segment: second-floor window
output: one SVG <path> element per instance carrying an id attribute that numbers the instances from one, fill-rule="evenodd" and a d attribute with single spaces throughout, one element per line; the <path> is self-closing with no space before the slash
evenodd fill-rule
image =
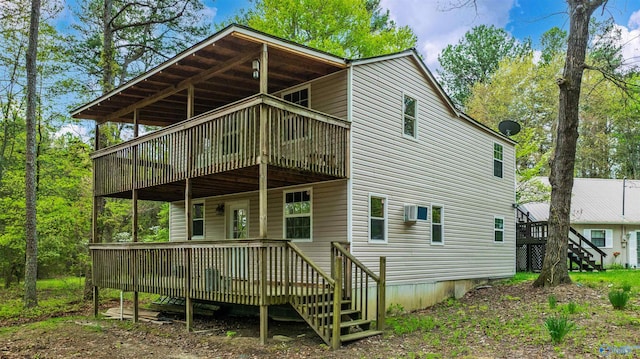
<path id="1" fill-rule="evenodd" d="M 300 88 L 290 92 L 285 92 L 282 97 L 286 101 L 290 102 L 309 108 L 309 87 L 303 87 L 305 88 Z"/>
<path id="2" fill-rule="evenodd" d="M 292 114 L 285 119 L 283 130 L 283 138 L 286 142 L 308 137 L 308 119 Z M 310 108 L 309 87 L 303 87 L 290 92 L 285 92 L 282 97 L 286 101 L 297 104 L 301 106 Z"/>
<path id="3" fill-rule="evenodd" d="M 494 176 L 497 177 L 502 178 L 503 176 L 503 148 L 502 144 L 494 143 L 493 160 Z"/>
<path id="4" fill-rule="evenodd" d="M 403 134 L 408 137 L 417 138 L 417 100 L 410 96 L 404 94 L 403 107 Z"/>

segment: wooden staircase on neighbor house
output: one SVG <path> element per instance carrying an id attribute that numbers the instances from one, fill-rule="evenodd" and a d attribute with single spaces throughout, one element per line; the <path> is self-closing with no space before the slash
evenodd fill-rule
<path id="1" fill-rule="evenodd" d="M 548 221 L 533 221 L 529 214 L 517 207 L 516 257 L 516 262 L 517 270 L 536 271 L 541 271 L 548 234 Z M 570 231 L 567 235 L 568 244 L 567 251 L 569 270 L 590 271 L 605 271 L 603 259 L 608 255 L 572 227 L 570 227 Z M 595 261 L 598 256 L 600 261 Z"/>

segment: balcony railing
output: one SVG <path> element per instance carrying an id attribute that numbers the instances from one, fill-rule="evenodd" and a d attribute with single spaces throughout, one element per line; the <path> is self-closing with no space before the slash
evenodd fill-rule
<path id="1" fill-rule="evenodd" d="M 101 196 L 170 183 L 178 181 L 257 165 L 260 154 L 260 121 L 261 113 L 265 114 L 268 165 L 293 169 L 345 179 L 348 172 L 349 123 L 339 118 L 298 106 L 269 95 L 260 94 L 126 142 L 97 151 L 92 156 L 95 174 L 94 195 Z"/>

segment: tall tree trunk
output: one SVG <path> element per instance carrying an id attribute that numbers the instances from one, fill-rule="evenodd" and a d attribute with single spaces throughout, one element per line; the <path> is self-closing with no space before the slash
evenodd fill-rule
<path id="1" fill-rule="evenodd" d="M 559 88 L 559 108 L 555 150 L 551 162 L 551 171 L 549 179 L 552 188 L 549 218 L 549 231 L 542 271 L 533 286 L 554 286 L 564 283 L 571 283 L 567 265 L 568 259 L 567 254 L 571 200 L 579 119 L 578 114 L 582 77 L 585 66 L 585 57 L 589 33 L 588 29 L 590 18 L 595 9 L 602 5 L 606 0 L 567 0 L 569 6 L 570 26 L 563 77 L 557 80 Z"/>
<path id="2" fill-rule="evenodd" d="M 26 55 L 27 87 L 26 137 L 26 173 L 25 177 L 26 189 L 26 252 L 25 275 L 25 288 L 24 303 L 26 308 L 37 306 L 37 294 L 36 290 L 37 272 L 37 243 L 36 216 L 36 146 L 36 116 L 37 96 L 36 92 L 37 68 L 36 64 L 37 56 L 39 21 L 41 4 L 40 0 L 32 0 L 31 9 L 28 48 Z"/>
<path id="3" fill-rule="evenodd" d="M 102 25 L 103 27 L 103 42 L 102 65 L 102 89 L 104 94 L 110 91 L 113 87 L 114 69 L 113 70 L 114 59 L 114 55 L 112 23 L 113 18 L 112 14 L 113 10 L 113 4 L 112 0 L 104 0 L 103 9 Z"/>

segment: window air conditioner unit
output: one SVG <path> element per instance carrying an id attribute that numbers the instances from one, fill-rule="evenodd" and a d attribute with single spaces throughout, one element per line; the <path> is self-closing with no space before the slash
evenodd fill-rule
<path id="1" fill-rule="evenodd" d="M 415 222 L 417 221 L 418 207 L 417 205 L 405 205 L 404 208 L 404 222 Z"/>

